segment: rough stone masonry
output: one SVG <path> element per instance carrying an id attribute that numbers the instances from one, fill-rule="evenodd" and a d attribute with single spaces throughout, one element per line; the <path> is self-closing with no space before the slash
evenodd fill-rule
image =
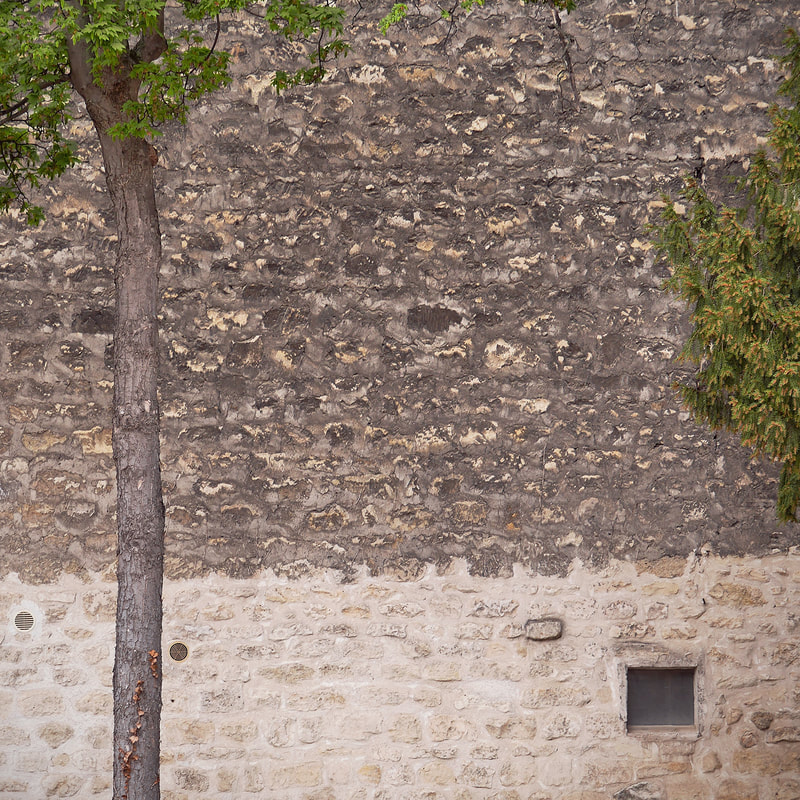
<path id="1" fill-rule="evenodd" d="M 576 108 L 558 34 L 548 8 L 489 3 L 443 42 L 446 27 L 380 33 L 372 9 L 354 15 L 355 53 L 335 65 L 323 86 L 275 97 L 268 76 L 293 57 L 241 19 L 224 31 L 236 54 L 236 83 L 158 141 L 165 258 L 162 273 L 162 452 L 168 520 L 168 636 L 187 644 L 188 659 L 168 664 L 164 797 L 570 800 L 788 800 L 798 797 L 797 527 L 774 522 L 775 466 L 756 461 L 731 437 L 693 425 L 670 391 L 687 328 L 685 310 L 660 289 L 667 270 L 654 260 L 646 229 L 686 172 L 698 171 L 724 197 L 764 138 L 779 73 L 774 61 L 786 25 L 800 23 L 794 1 L 583 2 L 563 23 L 581 103 Z M 0 226 L 0 601 L 0 797 L 107 795 L 108 687 L 112 655 L 114 520 L 110 427 L 113 234 L 101 170 L 83 119 L 74 120 L 74 132 L 86 136 L 84 165 L 45 191 L 48 222 L 36 231 L 9 217 Z M 657 665 L 695 667 L 696 728 L 644 736 L 626 728 L 625 669 Z M 560 618 L 561 639 L 537 641 L 523 635 L 528 619 Z M 14 625 L 23 610 L 35 620 L 31 631 Z"/>

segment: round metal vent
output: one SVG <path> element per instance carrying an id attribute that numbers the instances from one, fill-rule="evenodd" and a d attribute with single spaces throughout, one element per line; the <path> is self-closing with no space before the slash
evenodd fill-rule
<path id="1" fill-rule="evenodd" d="M 14 622 L 15 627 L 20 631 L 29 631 L 34 627 L 35 619 L 32 613 L 26 610 L 22 610 L 15 615 Z"/>
<path id="2" fill-rule="evenodd" d="M 169 650 L 170 659 L 176 662 L 184 662 L 188 657 L 188 647 L 182 642 L 177 642 L 171 643 Z"/>

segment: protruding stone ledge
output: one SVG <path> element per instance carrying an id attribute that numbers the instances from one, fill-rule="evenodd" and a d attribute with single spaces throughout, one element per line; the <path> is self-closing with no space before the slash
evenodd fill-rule
<path id="1" fill-rule="evenodd" d="M 525 624 L 525 635 L 527 639 L 538 641 L 552 640 L 561 638 L 563 630 L 563 624 L 561 620 L 556 618 L 529 619 Z"/>

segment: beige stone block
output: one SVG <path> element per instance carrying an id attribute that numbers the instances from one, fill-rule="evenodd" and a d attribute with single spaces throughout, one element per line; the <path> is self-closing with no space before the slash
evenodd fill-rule
<path id="1" fill-rule="evenodd" d="M 83 695 L 75 701 L 75 707 L 77 711 L 97 715 L 105 715 L 111 712 L 112 704 L 112 696 L 110 691 L 97 690 Z"/>
<path id="2" fill-rule="evenodd" d="M 95 622 L 112 622 L 115 620 L 116 608 L 116 595 L 111 591 L 98 590 L 85 592 L 82 597 L 82 607 L 87 618 Z"/>
<path id="3" fill-rule="evenodd" d="M 550 708 L 560 706 L 583 706 L 591 702 L 591 696 L 587 688 L 567 686 L 557 684 L 546 687 L 527 690 L 522 694 L 520 705 L 526 708 L 539 709 Z"/>
<path id="4" fill-rule="evenodd" d="M 519 757 L 502 764 L 499 774 L 499 781 L 502 786 L 528 786 L 533 782 L 536 776 L 536 767 L 533 758 Z"/>
<path id="5" fill-rule="evenodd" d="M 733 767 L 735 771 L 742 773 L 748 773 L 772 776 L 780 774 L 783 768 L 780 754 L 774 750 L 766 750 L 762 747 L 736 751 L 733 758 Z"/>
<path id="6" fill-rule="evenodd" d="M 215 726 L 213 722 L 201 719 L 190 719 L 172 720 L 164 727 L 168 730 L 169 739 L 179 744 L 205 744 L 210 742 L 214 735 Z"/>
<path id="7" fill-rule="evenodd" d="M 436 661 L 424 664 L 422 671 L 423 678 L 434 681 L 445 682 L 457 681 L 461 679 L 461 676 L 458 664 L 455 660 L 450 660 L 446 661 Z"/>
<path id="8" fill-rule="evenodd" d="M 491 788 L 493 784 L 496 773 L 494 769 L 487 766 L 472 762 L 465 765 L 460 775 L 459 780 L 469 786 L 476 788 Z"/>
<path id="9" fill-rule="evenodd" d="M 35 717 L 54 716 L 64 713 L 65 707 L 62 694 L 51 690 L 28 690 L 19 695 L 17 701 L 18 707 L 24 717 Z"/>
<path id="10" fill-rule="evenodd" d="M 247 742 L 252 741 L 258 737 L 258 725 L 253 719 L 225 723 L 221 725 L 220 730 L 221 734 L 238 742 Z"/>
<path id="11" fill-rule="evenodd" d="M 111 785 L 111 781 L 108 775 L 96 775 L 91 779 L 89 786 L 90 792 L 93 794 L 103 794 L 107 793 L 110 794 Z"/>
<path id="12" fill-rule="evenodd" d="M 49 759 L 46 753 L 42 751 L 29 750 L 21 752 L 15 754 L 14 761 L 17 772 L 30 773 L 46 773 L 49 766 Z"/>
<path id="13" fill-rule="evenodd" d="M 0 725 L 0 745 L 12 745 L 16 748 L 27 746 L 30 742 L 30 738 L 27 732 L 20 727 L 9 725 Z"/>
<path id="14" fill-rule="evenodd" d="M 29 784 L 22 780 L 17 779 L 0 777 L 0 793 L 2 796 L 18 794 L 22 795 L 26 798 L 30 796 L 29 791 Z"/>
<path id="15" fill-rule="evenodd" d="M 211 713 L 238 710 L 242 710 L 244 706 L 242 692 L 240 688 L 236 687 L 225 687 L 227 688 L 216 689 L 200 693 L 200 700 L 203 711 Z"/>
<path id="16" fill-rule="evenodd" d="M 722 764 L 717 753 L 712 751 L 704 754 L 700 761 L 700 767 L 703 773 L 712 773 L 722 768 Z"/>
<path id="17" fill-rule="evenodd" d="M 51 798 L 52 797 L 56 798 L 73 797 L 78 795 L 85 783 L 85 777 L 78 775 L 62 775 L 58 776 L 47 776 L 42 782 L 42 787 L 44 791 L 45 797 Z"/>
<path id="18" fill-rule="evenodd" d="M 332 689 L 325 689 L 314 692 L 304 693 L 296 693 L 289 695 L 286 701 L 287 708 L 296 711 L 313 711 L 323 709 L 331 709 L 345 705 L 345 699 L 343 695 Z"/>
<path id="19" fill-rule="evenodd" d="M 223 767 L 216 771 L 215 777 L 216 787 L 215 787 L 218 792 L 226 793 L 231 792 L 235 789 L 239 771 L 234 769 Z"/>
<path id="20" fill-rule="evenodd" d="M 420 741 L 422 733 L 422 727 L 419 718 L 413 714 L 401 714 L 395 718 L 390 728 L 390 739 L 395 742 L 414 743 Z"/>
<path id="21" fill-rule="evenodd" d="M 578 765 L 573 759 L 560 755 L 552 755 L 537 762 L 536 778 L 541 784 L 547 787 L 561 787 L 579 780 L 581 775 L 576 773 Z"/>
<path id="22" fill-rule="evenodd" d="M 542 734 L 545 739 L 550 740 L 565 738 L 575 738 L 580 734 L 581 730 L 580 722 L 575 717 L 571 717 L 561 713 L 556 713 L 549 716 L 542 730 Z"/>
<path id="23" fill-rule="evenodd" d="M 318 786 L 322 780 L 322 764 L 318 762 L 309 762 L 274 768 L 270 771 L 269 784 L 271 789 L 284 789 L 296 787 L 309 787 Z"/>
<path id="24" fill-rule="evenodd" d="M 422 783 L 443 786 L 455 784 L 455 776 L 449 763 L 445 761 L 434 761 L 425 764 L 420 767 L 417 773 L 418 780 Z"/>
<path id="25" fill-rule="evenodd" d="M 282 683 L 295 684 L 313 678 L 315 674 L 315 670 L 307 665 L 299 663 L 292 663 L 274 666 L 262 667 L 257 670 L 257 674 L 268 679 L 277 681 Z"/>
<path id="26" fill-rule="evenodd" d="M 673 596 L 678 594 L 680 590 L 680 583 L 671 581 L 658 581 L 642 585 L 639 590 L 641 594 L 648 596 Z"/>
<path id="27" fill-rule="evenodd" d="M 376 764 L 365 764 L 360 767 L 357 772 L 358 780 L 365 783 L 376 785 L 380 783 L 382 773 L 380 765 Z"/>
<path id="28" fill-rule="evenodd" d="M 599 712 L 586 716 L 585 729 L 592 739 L 608 739 L 614 736 L 620 735 L 624 735 L 624 724 L 618 714 Z"/>
<path id="29" fill-rule="evenodd" d="M 486 723 L 486 728 L 489 733 L 496 738 L 505 739 L 513 739 L 530 740 L 535 736 L 537 728 L 534 716 L 512 716 L 504 718 L 498 718 L 491 720 Z"/>
<path id="30" fill-rule="evenodd" d="M 767 742 L 771 743 L 786 742 L 800 742 L 800 726 L 785 726 L 783 727 L 778 727 L 768 731 L 766 738 Z"/>
<path id="31" fill-rule="evenodd" d="M 428 727 L 430 738 L 436 742 L 452 740 L 457 740 L 465 738 L 474 738 L 474 729 L 471 723 L 464 718 L 444 715 L 432 715 L 428 722 Z"/>
<path id="32" fill-rule="evenodd" d="M 685 773 L 690 770 L 691 765 L 688 761 L 664 760 L 655 761 L 641 761 L 636 763 L 635 770 L 635 776 L 637 780 L 643 780 L 653 778 Z"/>
<path id="33" fill-rule="evenodd" d="M 210 785 L 210 780 L 207 773 L 198 769 L 188 768 L 176 768 L 173 772 L 173 777 L 177 786 L 182 789 L 193 792 L 204 792 L 208 790 Z"/>
<path id="34" fill-rule="evenodd" d="M 622 757 L 619 753 L 601 760 L 596 757 L 591 760 L 587 758 L 584 762 L 584 775 L 583 782 L 593 786 L 603 786 L 615 784 L 627 784 L 632 783 L 635 777 L 633 767 L 636 760 Z"/>
<path id="35" fill-rule="evenodd" d="M 52 748 L 57 748 L 66 742 L 73 736 L 74 732 L 73 728 L 62 722 L 53 722 L 40 727 L 37 732 L 38 736 Z"/>
<path id="36" fill-rule="evenodd" d="M 761 590 L 741 583 L 725 582 L 717 582 L 709 591 L 709 595 L 722 605 L 731 606 L 738 608 L 753 606 L 764 605 L 766 601 Z"/>
<path id="37" fill-rule="evenodd" d="M 715 800 L 759 800 L 758 789 L 750 783 L 739 780 L 731 779 L 726 779 L 721 781 L 716 789 L 715 796 Z"/>
<path id="38" fill-rule="evenodd" d="M 245 792 L 250 793 L 258 793 L 262 791 L 265 785 L 263 771 L 258 765 L 250 765 L 243 771 L 242 778 L 242 787 Z"/>

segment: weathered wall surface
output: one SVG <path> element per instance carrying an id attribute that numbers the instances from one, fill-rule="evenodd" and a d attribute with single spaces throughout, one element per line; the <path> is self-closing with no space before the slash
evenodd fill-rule
<path id="1" fill-rule="evenodd" d="M 267 84 L 276 53 L 247 20 L 224 33 L 237 41 L 236 84 L 159 142 L 164 241 L 162 347 L 163 454 L 168 533 L 166 640 L 186 641 L 190 659 L 166 664 L 164 797 L 423 800 L 795 800 L 799 797 L 796 527 L 774 523 L 775 468 L 751 461 L 733 439 L 691 425 L 668 388 L 679 372 L 673 358 L 686 334 L 685 315 L 660 289 L 665 269 L 655 263 L 643 228 L 690 169 L 723 192 L 761 142 L 778 77 L 772 61 L 785 26 L 798 20 L 795 2 L 596 2 L 565 20 L 581 105 L 573 108 L 558 38 L 544 9 L 499 4 L 482 10 L 441 49 L 436 28 L 383 38 L 369 14 L 358 18 L 356 54 L 336 67 L 324 86 L 276 100 Z M 47 192 L 48 224 L 35 232 L 6 219 L 0 234 L 0 796 L 14 798 L 108 795 L 113 608 L 114 489 L 109 430 L 113 238 L 101 173 L 92 160 Z M 623 668 L 663 660 L 698 666 L 698 731 L 645 739 L 624 729 Z M 526 619 L 554 615 L 564 620 L 565 636 L 552 644 L 522 636 Z M 18 610 L 31 610 L 37 625 L 26 634 L 12 625 Z"/>
<path id="2" fill-rule="evenodd" d="M 289 800 L 609 800 L 795 800 L 800 796 L 799 663 L 797 641 L 800 576 L 796 557 L 738 559 L 701 556 L 646 565 L 615 562 L 598 571 L 576 565 L 567 578 L 539 576 L 518 568 L 512 578 L 470 577 L 464 564 L 410 582 L 362 575 L 347 583 L 328 570 L 295 579 L 268 577 L 246 581 L 219 576 L 170 582 L 166 591 L 165 641 L 182 640 L 190 654 L 181 664 L 165 659 L 163 798 L 277 798 Z M 9 798 L 109 796 L 110 689 L 115 586 L 66 576 L 35 591 L 11 578 L 4 581 L 0 612 L 7 619 L 18 608 L 30 609 L 38 620 L 30 633 L 0 629 L 0 797 Z M 623 667 L 676 663 L 698 665 L 699 732 L 625 733 Z M 563 620 L 564 635 L 556 641 L 530 641 L 522 633 L 527 619 L 553 616 Z"/>
<path id="3" fill-rule="evenodd" d="M 676 191 L 681 173 L 702 166 L 705 179 L 722 186 L 761 141 L 778 76 L 772 61 L 785 26 L 798 18 L 794 2 L 616 2 L 586 2 L 566 23 L 582 105 L 574 110 L 557 37 L 545 8 L 491 5 L 458 30 L 445 48 L 435 46 L 436 28 L 383 39 L 368 15 L 359 22 L 357 54 L 335 68 L 325 86 L 276 100 L 265 82 L 276 63 L 271 43 L 255 38 L 253 20 L 232 26 L 239 79 L 232 91 L 197 109 L 187 130 L 172 130 L 159 147 L 165 257 L 163 272 L 163 444 L 170 578 L 216 570 L 241 577 L 295 562 L 414 575 L 461 555 L 477 574 L 509 574 L 515 561 L 546 573 L 563 572 L 574 557 L 599 566 L 612 556 L 639 559 L 686 553 L 704 543 L 721 553 L 764 552 L 796 543 L 796 529 L 774 523 L 775 469 L 756 463 L 732 440 L 693 426 L 680 411 L 670 388 L 686 327 L 680 308 L 660 291 L 665 269 L 655 265 L 643 226 L 658 213 L 661 191 Z M 0 517 L 2 568 L 34 581 L 109 566 L 113 557 L 113 481 L 109 427 L 113 239 L 101 174 L 95 159 L 48 191 L 49 224 L 35 231 L 4 223 L 0 302 Z"/>

